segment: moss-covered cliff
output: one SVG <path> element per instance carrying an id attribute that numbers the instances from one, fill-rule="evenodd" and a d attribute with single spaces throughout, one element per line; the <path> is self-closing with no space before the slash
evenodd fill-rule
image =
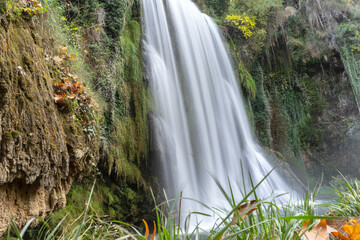
<path id="1" fill-rule="evenodd" d="M 149 188 L 156 179 L 151 176 L 150 169 L 151 164 L 148 160 L 148 125 L 147 116 L 149 109 L 148 92 L 142 66 L 141 43 L 140 7 L 138 1 L 113 0 L 77 1 L 26 1 L 4 0 L 0 2 L 0 139 L 0 213 L 0 234 L 7 229 L 10 214 L 19 227 L 32 217 L 37 216 L 45 217 L 54 211 L 62 209 L 68 203 L 70 213 L 76 213 L 83 209 L 94 179 L 98 179 L 93 198 L 93 208 L 99 215 L 134 223 L 138 222 L 150 212 L 152 200 Z M 83 181 L 77 182 L 86 176 Z"/>
<path id="2" fill-rule="evenodd" d="M 64 77 L 63 68 L 55 64 L 54 57 L 58 55 L 59 46 L 57 46 L 44 25 L 46 20 L 42 17 L 36 18 L 36 13 L 29 13 L 26 9 L 36 9 L 31 5 L 13 1 L 2 10 L 0 32 L 0 131 L 0 234 L 7 230 L 10 214 L 16 223 L 23 226 L 30 217 L 40 216 L 44 217 L 51 213 L 64 207 L 66 203 L 66 196 L 73 182 L 88 174 L 97 163 L 99 159 L 99 153 L 98 149 L 100 145 L 97 118 L 83 115 L 83 110 L 93 114 L 95 109 L 84 105 L 79 99 L 67 99 L 66 105 L 56 104 L 54 98 L 55 91 L 54 85 L 63 81 Z M 80 96 L 87 96 L 86 92 L 82 88 Z M 91 128 L 93 132 L 85 132 Z M 68 68 L 70 74 L 71 68 Z"/>

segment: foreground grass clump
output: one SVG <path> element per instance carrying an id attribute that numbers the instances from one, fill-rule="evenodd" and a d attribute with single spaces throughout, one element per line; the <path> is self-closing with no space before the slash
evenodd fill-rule
<path id="1" fill-rule="evenodd" d="M 31 239 L 70 239 L 74 240 L 81 239 L 158 239 L 162 240 L 181 239 L 264 239 L 272 240 L 277 239 L 281 240 L 314 239 L 357 239 L 350 236 L 348 228 L 356 228 L 356 221 L 346 221 L 343 226 L 345 235 L 340 234 L 339 229 L 332 229 L 333 235 L 326 231 L 326 219 L 349 219 L 359 216 L 360 205 L 359 184 L 357 180 L 349 181 L 345 178 L 335 180 L 336 184 L 331 185 L 338 195 L 338 203 L 316 204 L 316 199 L 319 187 L 312 192 L 307 191 L 302 200 L 298 201 L 289 200 L 288 204 L 279 204 L 276 199 L 281 196 L 272 196 L 266 199 L 258 199 L 256 190 L 270 173 L 256 185 L 252 184 L 252 191 L 244 193 L 243 199 L 237 203 L 230 184 L 230 194 L 226 193 L 223 187 L 217 182 L 220 189 L 232 210 L 225 210 L 210 206 L 198 201 L 180 196 L 176 199 L 167 199 L 165 194 L 166 201 L 160 204 L 155 204 L 156 220 L 149 224 L 144 220 L 145 234 L 134 226 L 118 221 L 107 221 L 97 215 L 92 209 L 91 200 L 95 184 L 91 190 L 86 208 L 80 216 L 72 221 L 68 221 L 68 214 L 60 217 L 56 215 L 46 221 L 42 221 L 42 227 L 35 231 L 28 228 L 35 219 L 31 219 L 21 231 L 16 226 L 13 222 L 8 232 L 7 239 Z M 202 206 L 205 212 L 193 212 L 184 218 L 180 216 L 181 206 L 182 201 L 191 201 Z M 214 219 L 211 229 L 202 229 L 201 223 L 193 220 L 200 215 L 202 219 L 210 218 Z M 317 207 L 326 205 L 330 212 L 325 216 L 317 216 Z M 355 227 L 351 227 L 353 223 L 355 223 Z M 326 238 L 322 234 L 327 233 Z M 250 197 L 255 200 L 249 201 Z M 178 205 L 180 210 L 176 210 Z M 345 236 L 347 232 L 349 237 Z"/>
<path id="2" fill-rule="evenodd" d="M 164 204 L 157 205 L 156 209 L 157 217 L 158 238 L 163 240 L 174 239 L 242 239 L 282 239 L 286 240 L 293 239 L 306 239 L 306 232 L 318 225 L 321 219 L 329 217 L 316 216 L 316 205 L 314 201 L 318 190 L 311 194 L 307 193 L 300 204 L 294 205 L 290 200 L 288 204 L 278 205 L 275 200 L 281 196 L 273 196 L 267 199 L 258 199 L 256 190 L 268 175 L 256 185 L 252 184 L 252 190 L 244 195 L 243 199 L 237 204 L 232 189 L 229 196 L 218 182 L 218 186 L 231 207 L 232 211 L 228 211 L 213 207 L 208 206 L 193 199 L 183 198 L 181 200 L 190 200 L 199 203 L 208 212 L 193 212 L 186 217 L 183 226 L 179 224 L 178 216 L 174 214 L 170 215 L 165 214 L 164 208 Z M 195 215 L 200 215 L 204 218 L 214 216 L 216 220 L 210 230 L 205 235 L 200 223 L 191 228 L 191 218 Z M 165 205 L 171 210 L 175 209 L 173 201 L 168 200 Z M 307 220 L 311 220 L 305 229 L 302 227 Z M 249 197 L 256 199 L 249 203 Z"/>
<path id="3" fill-rule="evenodd" d="M 337 201 L 333 203 L 323 204 L 329 207 L 331 215 L 348 217 L 349 216 L 360 216 L 360 181 L 356 179 L 348 180 L 342 174 L 341 177 L 336 179 L 332 185 L 337 197 Z"/>

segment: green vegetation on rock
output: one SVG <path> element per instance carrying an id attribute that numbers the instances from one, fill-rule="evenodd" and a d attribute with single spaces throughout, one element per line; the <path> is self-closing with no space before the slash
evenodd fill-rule
<path id="1" fill-rule="evenodd" d="M 98 108 L 98 120 L 101 125 L 100 134 L 102 141 L 100 162 L 97 170 L 100 174 L 98 184 L 94 190 L 94 208 L 100 216 L 107 216 L 112 219 L 125 220 L 131 223 L 138 223 L 142 220 L 138 216 L 144 216 L 149 213 L 150 209 L 141 207 L 144 201 L 151 201 L 149 187 L 153 181 L 154 176 L 150 176 L 146 170 L 151 165 L 148 161 L 148 128 L 149 94 L 143 75 L 141 48 L 141 28 L 139 20 L 140 8 L 139 1 L 107 0 L 66 2 L 60 1 L 47 1 L 43 7 L 54 10 L 46 13 L 51 30 L 51 34 L 56 37 L 56 44 L 66 47 L 76 57 L 72 63 L 72 67 L 78 77 L 87 83 L 90 94 Z M 71 215 L 75 216 L 80 210 L 82 203 L 86 201 L 86 193 L 91 185 L 91 181 L 86 179 L 81 182 L 73 185 L 68 196 L 69 207 Z"/>
<path id="2" fill-rule="evenodd" d="M 197 4 L 216 19 L 221 19 L 220 23 L 228 41 L 245 98 L 249 101 L 254 129 L 261 144 L 280 154 L 300 176 L 314 182 L 313 173 L 324 172 L 326 180 L 336 173 L 334 167 L 344 172 L 351 171 L 354 177 L 358 171 L 358 164 L 352 169 L 347 169 L 348 164 L 358 161 L 353 157 L 359 154 L 353 136 L 359 117 L 359 110 L 354 108 L 359 100 L 360 79 L 358 70 L 360 64 L 358 51 L 360 31 L 358 24 L 359 14 L 359 6 L 355 2 L 342 0 L 334 1 L 299 1 L 235 0 L 230 2 L 225 10 L 220 13 L 215 9 L 221 5 L 212 5 L 205 1 L 197 0 Z M 247 16 L 256 19 L 255 27 L 251 29 L 251 36 L 246 37 L 238 27 L 226 20 L 226 16 Z"/>

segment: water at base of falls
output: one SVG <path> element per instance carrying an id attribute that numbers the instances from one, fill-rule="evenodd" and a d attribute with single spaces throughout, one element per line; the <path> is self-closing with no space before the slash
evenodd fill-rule
<path id="1" fill-rule="evenodd" d="M 213 178 L 230 194 L 229 181 L 236 199 L 241 200 L 243 196 L 237 186 L 244 186 L 249 191 L 251 187 L 249 174 L 256 186 L 273 167 L 265 157 L 261 148 L 255 141 L 252 134 L 235 74 L 221 35 L 216 25 L 211 18 L 200 12 L 196 5 L 189 0 L 143 0 L 142 5 L 144 32 L 144 54 L 152 93 L 156 109 L 153 119 L 154 131 L 166 189 L 170 196 L 174 197 L 178 192 L 182 191 L 184 197 L 189 197 L 200 201 L 210 206 L 222 206 L 226 204 L 219 188 Z M 256 191 L 260 198 L 292 191 L 275 170 L 263 181 Z M 199 211 L 200 205 L 187 201 L 182 204 L 183 212 Z M 287 201 L 286 195 L 281 199 Z"/>

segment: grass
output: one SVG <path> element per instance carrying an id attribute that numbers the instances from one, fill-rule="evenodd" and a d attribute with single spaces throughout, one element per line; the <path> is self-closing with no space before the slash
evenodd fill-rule
<path id="1" fill-rule="evenodd" d="M 295 204 L 291 200 L 286 204 L 280 205 L 276 203 L 277 196 L 261 200 L 257 196 L 257 189 L 271 172 L 257 185 L 252 184 L 252 190 L 246 194 L 242 200 L 237 204 L 231 190 L 230 194 L 226 193 L 221 185 L 215 180 L 224 197 L 228 202 L 232 209 L 230 212 L 206 205 L 193 199 L 187 198 L 183 198 L 168 200 L 164 203 L 156 205 L 158 239 L 162 240 L 179 239 L 200 239 L 204 238 L 211 239 L 265 239 L 279 239 L 283 240 L 296 239 L 306 239 L 305 234 L 307 230 L 311 229 L 319 223 L 321 219 L 330 219 L 335 217 L 329 216 L 317 216 L 316 211 L 317 205 L 315 201 L 319 188 L 315 188 L 312 192 L 308 191 L 304 194 L 303 199 L 299 204 Z M 192 213 L 186 217 L 182 226 L 177 222 L 179 214 L 174 211 L 177 202 L 183 200 L 190 200 L 199 203 L 212 214 L 207 214 L 199 212 Z M 190 226 L 190 218 L 194 215 L 201 215 L 204 217 L 217 216 L 212 229 L 204 234 L 200 224 L 196 224 L 192 229 Z M 243 204 L 249 201 L 249 197 L 254 197 L 257 202 L 238 214 L 237 209 Z M 243 221 L 242 217 L 253 208 L 257 208 L 256 214 L 247 215 Z M 305 231 L 301 228 L 307 220 L 311 220 Z M 166 206 L 168 211 L 164 210 Z"/>
<path id="2" fill-rule="evenodd" d="M 338 202 L 325 204 L 329 208 L 330 216 L 316 216 L 317 206 L 323 206 L 324 204 L 316 204 L 315 200 L 319 191 L 319 186 L 312 192 L 308 191 L 304 194 L 303 199 L 296 205 L 291 199 L 288 203 L 280 205 L 276 201 L 279 195 L 262 200 L 257 197 L 257 189 L 271 172 L 270 172 L 255 186 L 251 180 L 252 190 L 246 194 L 240 202 L 236 202 L 232 190 L 228 194 L 215 178 L 221 192 L 233 210 L 228 211 L 207 205 L 194 199 L 182 197 L 169 199 L 164 191 L 165 201 L 159 204 L 155 203 L 156 221 L 147 223 L 144 219 L 145 235 L 138 228 L 119 221 L 108 221 L 101 218 L 92 210 L 91 203 L 95 182 L 90 192 L 88 202 L 82 214 L 72 221 L 68 221 L 69 216 L 59 213 L 46 220 L 32 218 L 20 231 L 10 217 L 11 223 L 8 232 L 7 239 L 52 239 L 74 240 L 85 239 L 148 239 L 151 234 L 151 239 L 167 240 L 174 239 L 242 239 L 261 239 L 268 240 L 277 239 L 281 240 L 298 239 L 307 239 L 305 232 L 317 225 L 321 219 L 327 219 L 340 218 L 359 215 L 360 211 L 359 181 L 355 180 L 349 181 L 344 177 L 336 179 L 336 184 L 331 185 L 338 195 Z M 180 217 L 181 203 L 186 200 L 199 204 L 210 213 L 193 212 L 183 218 Z M 211 229 L 204 231 L 200 223 L 192 221 L 195 215 L 204 218 L 216 216 Z M 240 206 L 249 201 L 249 198 L 255 198 L 255 203 L 241 212 L 236 211 Z M 35 231 L 28 229 L 35 220 L 42 221 L 42 226 Z M 304 232 L 302 227 L 307 220 L 310 220 L 307 228 Z M 254 208 L 258 209 L 253 213 L 246 216 L 247 212 Z M 153 229 L 150 235 L 149 224 Z"/>
<path id="3" fill-rule="evenodd" d="M 38 240 L 48 240 L 59 239 L 63 240 L 94 239 L 125 239 L 136 238 L 134 233 L 136 229 L 124 223 L 116 221 L 107 221 L 98 216 L 93 210 L 91 206 L 91 200 L 95 185 L 95 182 L 94 182 L 84 211 L 76 219 L 71 220 L 68 214 L 60 212 L 49 217 L 46 221 L 40 218 L 31 218 L 24 227 L 20 230 L 9 215 L 11 226 L 9 226 L 6 238 L 8 240 L 18 239 L 21 240 L 25 239 Z M 41 226 L 34 230 L 29 229 L 34 220 L 41 222 Z"/>
<path id="4" fill-rule="evenodd" d="M 335 192 L 338 200 L 334 203 L 327 203 L 322 205 L 329 207 L 330 211 L 329 213 L 330 215 L 347 217 L 352 216 L 360 216 L 360 183 L 358 179 L 349 180 L 344 176 L 340 172 L 340 178 L 336 178 L 334 184 L 333 182 L 332 187 Z"/>

